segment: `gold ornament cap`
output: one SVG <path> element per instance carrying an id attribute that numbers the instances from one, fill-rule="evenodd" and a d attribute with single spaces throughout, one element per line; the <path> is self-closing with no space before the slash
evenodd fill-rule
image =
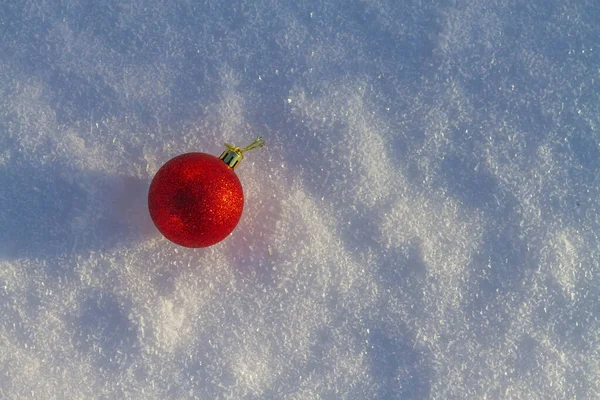
<path id="1" fill-rule="evenodd" d="M 230 168 L 235 169 L 244 158 L 243 153 L 252 150 L 265 146 L 266 144 L 263 138 L 259 136 L 250 144 L 243 148 L 225 143 L 225 145 L 227 148 L 221 155 L 219 159 L 223 160 Z"/>

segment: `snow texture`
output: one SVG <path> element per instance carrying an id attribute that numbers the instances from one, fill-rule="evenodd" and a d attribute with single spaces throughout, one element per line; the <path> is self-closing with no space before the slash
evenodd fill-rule
<path id="1" fill-rule="evenodd" d="M 588 0 L 445 0 L 431 3 L 417 0 L 303 1 L 3 0 L 0 11 L 0 399 L 600 399 L 600 3 Z M 194 150 L 219 155 L 225 141 L 243 146 L 261 134 L 269 147 L 251 152 L 237 171 L 247 196 L 242 223 L 226 241 L 207 249 L 184 249 L 165 240 L 151 224 L 146 203 L 148 185 L 157 169 L 171 157 Z"/>

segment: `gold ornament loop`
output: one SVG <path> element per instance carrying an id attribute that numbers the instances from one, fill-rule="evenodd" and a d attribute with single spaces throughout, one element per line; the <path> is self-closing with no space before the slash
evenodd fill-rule
<path id="1" fill-rule="evenodd" d="M 258 136 L 252 143 L 243 148 L 226 143 L 227 150 L 224 151 L 219 158 L 224 161 L 227 165 L 233 169 L 235 169 L 244 158 L 243 153 L 262 147 L 266 145 L 266 143 L 262 137 Z"/>

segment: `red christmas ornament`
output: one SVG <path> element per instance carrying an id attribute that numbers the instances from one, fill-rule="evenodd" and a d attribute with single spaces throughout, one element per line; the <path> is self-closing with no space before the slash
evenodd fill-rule
<path id="1" fill-rule="evenodd" d="M 219 158 L 205 153 L 187 153 L 173 158 L 160 168 L 153 179 L 149 189 L 148 202 L 151 217 L 158 230 L 169 240 L 182 246 L 194 248 L 211 246 L 226 238 L 234 229 L 240 220 L 243 210 L 244 198 L 242 186 L 234 170 L 243 158 L 243 152 L 264 146 L 266 142 L 260 137 L 244 149 L 226 144 L 227 148 Z"/>

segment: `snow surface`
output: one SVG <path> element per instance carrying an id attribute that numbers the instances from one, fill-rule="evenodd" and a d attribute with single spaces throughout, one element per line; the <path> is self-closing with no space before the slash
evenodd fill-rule
<path id="1" fill-rule="evenodd" d="M 0 399 L 600 399 L 600 3 L 593 1 L 423 1 L 369 0 L 344 2 L 210 1 L 3 0 L 0 13 Z M 148 184 L 159 167 L 173 156 L 194 150 L 219 155 L 225 141 L 244 146 L 261 133 L 270 146 L 251 153 L 237 171 L 246 191 L 245 213 L 239 226 L 227 240 L 209 249 L 186 250 L 165 240 L 150 222 L 146 204 Z"/>

